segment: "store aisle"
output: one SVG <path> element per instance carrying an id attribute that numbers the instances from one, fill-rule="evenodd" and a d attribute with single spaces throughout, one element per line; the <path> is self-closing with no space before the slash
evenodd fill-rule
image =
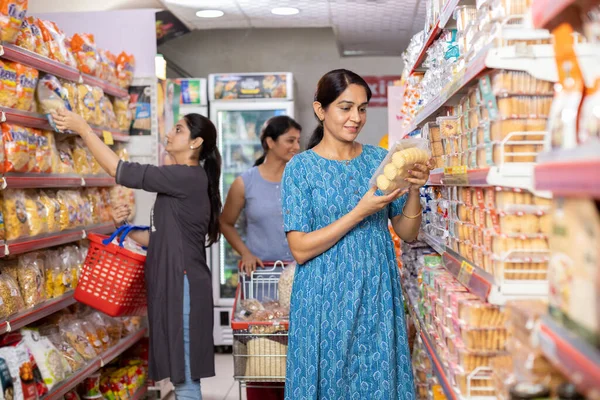
<path id="1" fill-rule="evenodd" d="M 202 386 L 203 400 L 238 400 L 239 396 L 238 383 L 233 380 L 233 356 L 230 354 L 215 354 L 215 362 L 216 376 L 212 378 L 202 380 Z M 245 400 L 245 395 L 242 399 Z"/>

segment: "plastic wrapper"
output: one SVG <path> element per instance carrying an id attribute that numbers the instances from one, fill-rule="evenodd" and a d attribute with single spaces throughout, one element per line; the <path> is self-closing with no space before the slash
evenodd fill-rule
<path id="1" fill-rule="evenodd" d="M 85 331 L 81 326 L 81 322 L 77 320 L 73 320 L 60 323 L 60 330 L 63 337 L 85 360 L 89 361 L 94 359 L 98 355 L 94 347 L 90 342 Z"/>
<path id="2" fill-rule="evenodd" d="M 66 230 L 74 228 L 78 225 L 78 215 L 79 207 L 78 203 L 76 199 L 73 195 L 71 191 L 57 191 L 57 200 L 61 203 L 61 207 L 60 224 L 61 230 Z"/>
<path id="3" fill-rule="evenodd" d="M 63 284 L 66 290 L 74 290 L 78 283 L 81 270 L 81 263 L 79 249 L 75 246 L 65 246 L 60 252 L 60 257 L 63 274 Z"/>
<path id="4" fill-rule="evenodd" d="M 66 38 L 64 33 L 54 22 L 43 20 L 38 20 L 38 22 L 43 38 L 47 45 L 49 50 L 49 57 L 61 63 L 72 67 L 77 68 L 77 64 L 66 42 Z"/>
<path id="5" fill-rule="evenodd" d="M 101 216 L 102 221 L 104 222 L 108 222 L 112 221 L 112 215 L 111 211 L 112 209 L 110 192 L 109 189 L 105 188 L 100 188 L 99 191 L 101 197 L 101 201 L 103 205 L 104 206 L 100 209 L 104 212 Z"/>
<path id="6" fill-rule="evenodd" d="M 65 294 L 67 288 L 64 286 L 64 272 L 62 267 L 62 263 L 60 258 L 60 254 L 58 250 L 51 250 L 46 253 L 45 272 L 45 291 L 46 295 L 49 299 L 59 297 Z"/>
<path id="7" fill-rule="evenodd" d="M 32 17 L 27 17 L 26 19 L 30 29 L 33 37 L 35 41 L 35 52 L 40 55 L 45 57 L 49 57 L 50 55 L 49 47 L 45 41 L 40 26 L 40 20 L 36 18 Z"/>
<path id="8" fill-rule="evenodd" d="M 48 231 L 52 233 L 60 231 L 60 227 L 61 205 L 54 194 L 46 191 L 41 191 L 39 194 L 39 201 L 43 204 L 47 211 L 47 217 Z"/>
<path id="9" fill-rule="evenodd" d="M 17 76 L 16 63 L 2 59 L 0 62 L 0 106 L 5 107 L 14 108 L 17 103 Z"/>
<path id="10" fill-rule="evenodd" d="M 35 21 L 30 17 L 24 19 L 22 23 L 21 28 L 17 36 L 15 43 L 18 46 L 24 49 L 35 53 L 37 49 L 36 38 L 33 34 L 30 21 Z"/>
<path id="11" fill-rule="evenodd" d="M 43 173 L 48 174 L 53 172 L 53 168 L 52 157 L 53 157 L 52 148 L 48 137 L 48 133 L 44 133 L 40 132 L 39 134 L 36 134 L 37 145 L 35 149 L 36 168 L 39 172 Z M 49 134 L 52 135 L 51 131 Z"/>
<path id="12" fill-rule="evenodd" d="M 81 327 L 85 333 L 89 343 L 93 346 L 97 354 L 101 354 L 105 350 L 108 348 L 108 335 L 103 327 L 98 327 L 94 325 L 90 322 L 86 320 L 80 320 Z"/>
<path id="13" fill-rule="evenodd" d="M 85 361 L 83 357 L 66 341 L 61 337 L 59 333 L 54 333 L 50 335 L 49 334 L 48 339 L 56 348 L 62 355 L 67 362 L 73 372 L 75 372 L 81 368 L 85 365 Z"/>
<path id="14" fill-rule="evenodd" d="M 75 172 L 81 175 L 88 175 L 92 173 L 92 169 L 89 163 L 88 156 L 88 152 L 84 142 L 81 138 L 77 138 L 74 142 L 72 149 L 73 159 Z"/>
<path id="15" fill-rule="evenodd" d="M 0 3 L 0 40 L 10 43 L 15 43 L 28 9 L 28 0 L 2 0 Z"/>
<path id="16" fill-rule="evenodd" d="M 142 323 L 142 318 L 140 317 L 122 317 L 120 319 L 123 324 L 124 332 L 127 335 L 133 334 L 141 329 Z"/>
<path id="17" fill-rule="evenodd" d="M 371 179 L 370 183 L 371 187 L 375 186 L 384 193 L 388 194 L 398 189 L 403 189 L 411 184 L 404 179 L 409 177 L 409 171 L 418 163 L 424 165 L 428 162 L 431 156 L 428 141 L 423 139 L 405 139 L 394 144 Z"/>
<path id="18" fill-rule="evenodd" d="M 78 107 L 79 105 L 78 113 L 89 123 L 96 124 L 96 108 L 98 105 L 95 100 L 92 86 L 82 84 L 77 85 L 77 89 Z"/>
<path id="19" fill-rule="evenodd" d="M 289 308 L 290 304 L 292 291 L 294 278 L 296 269 L 296 264 L 294 263 L 287 266 L 281 274 L 279 280 L 278 284 L 278 288 L 279 302 L 282 307 Z"/>
<path id="20" fill-rule="evenodd" d="M 4 168 L 5 172 L 27 172 L 29 168 L 30 155 L 29 150 L 29 135 L 26 129 L 18 125 L 3 123 L 2 126 L 2 133 L 4 145 Z"/>
<path id="21" fill-rule="evenodd" d="M 129 131 L 133 118 L 133 114 L 129 107 L 130 103 L 129 97 L 125 98 L 115 98 L 113 102 L 113 106 L 117 121 L 120 130 Z"/>
<path id="22" fill-rule="evenodd" d="M 64 140 L 57 143 L 56 146 L 58 153 L 58 164 L 55 169 L 56 172 L 60 174 L 72 174 L 76 173 L 72 147 L 69 140 Z"/>
<path id="23" fill-rule="evenodd" d="M 71 40 L 71 49 L 76 60 L 79 70 L 85 74 L 96 75 L 99 64 L 99 60 L 95 42 L 94 35 L 90 34 L 74 34 Z"/>
<path id="24" fill-rule="evenodd" d="M 21 342 L 14 346 L 8 346 L 0 348 L 0 359 L 4 360 L 9 369 L 13 384 L 13 399 L 36 400 L 39 398 L 34 377 L 34 367 L 28 350 L 24 343 Z"/>
<path id="25" fill-rule="evenodd" d="M 114 110 L 113 105 L 110 100 L 107 96 L 103 96 L 100 100 L 100 105 L 101 115 L 102 121 L 99 122 L 99 125 L 107 127 L 113 129 L 120 129 L 120 127 Z"/>
<path id="26" fill-rule="evenodd" d="M 25 305 L 28 308 L 32 308 L 46 300 L 44 288 L 45 284 L 44 273 L 44 259 L 42 255 L 34 252 L 23 255 L 19 259 L 19 271 L 18 269 L 19 284 Z"/>
<path id="27" fill-rule="evenodd" d="M 107 350 L 111 345 L 111 338 L 108 332 L 108 327 L 107 323 L 101 313 L 95 312 L 86 317 L 86 321 L 96 330 L 96 335 L 100 340 L 102 344 L 102 349 Z"/>
<path id="28" fill-rule="evenodd" d="M 100 49 L 98 51 L 100 59 L 101 69 L 101 74 L 100 78 L 109 82 L 113 84 L 118 84 L 118 81 L 116 67 L 116 62 L 117 58 L 114 54 L 109 51 Z"/>
<path id="29" fill-rule="evenodd" d="M 37 86 L 39 75 L 38 71 L 35 69 L 19 63 L 14 64 L 16 71 L 16 91 L 17 101 L 14 107 L 17 109 L 25 111 L 35 111 L 36 106 L 35 103 L 35 91 Z"/>
<path id="30" fill-rule="evenodd" d="M 102 89 L 98 87 L 92 87 L 92 94 L 95 107 L 94 110 L 94 115 L 92 118 L 92 122 L 97 125 L 104 126 L 105 124 L 105 119 L 104 110 L 102 107 L 102 100 L 104 97 L 104 93 Z"/>
<path id="31" fill-rule="evenodd" d="M 29 156 L 29 161 L 27 169 L 28 170 L 24 172 L 36 173 L 40 172 L 38 167 L 36 163 L 36 154 L 38 143 L 38 137 L 41 133 L 41 131 L 34 129 L 29 128 L 25 128 L 27 135 L 28 150 Z"/>
<path id="32" fill-rule="evenodd" d="M 60 80 L 63 89 L 63 93 L 66 97 L 72 110 L 79 111 L 79 101 L 78 97 L 77 84 L 66 80 Z"/>
<path id="33" fill-rule="evenodd" d="M 47 74 L 38 80 L 37 95 L 38 102 L 41 108 L 42 112 L 46 114 L 53 129 L 57 130 L 56 126 L 51 117 L 50 112 L 61 109 L 65 109 L 72 111 L 71 105 L 68 98 L 68 93 L 63 88 L 59 80 L 54 76 Z"/>
<path id="34" fill-rule="evenodd" d="M 0 276 L 0 318 L 4 319 L 18 312 L 23 310 L 25 306 L 17 281 L 15 281 L 11 275 L 3 272 Z"/>
<path id="35" fill-rule="evenodd" d="M 134 56 L 123 52 L 116 58 L 116 68 L 118 83 L 122 88 L 127 88 L 132 84 L 135 67 L 135 60 Z"/>
<path id="36" fill-rule="evenodd" d="M 40 336 L 39 331 L 27 329 L 21 329 L 24 343 L 33 356 L 35 360 L 44 382 L 50 391 L 54 386 L 67 378 L 72 372 L 71 368 L 60 352 L 52 343 L 48 338 Z"/>
<path id="37" fill-rule="evenodd" d="M 49 232 L 48 225 L 48 211 L 45 205 L 41 200 L 40 196 L 36 190 L 30 190 L 25 193 L 25 203 L 26 211 L 28 215 L 29 233 L 32 236 L 37 236 Z"/>
<path id="38" fill-rule="evenodd" d="M 4 190 L 3 197 L 3 212 L 6 235 L 6 240 L 13 240 L 29 236 L 29 231 L 28 216 L 26 206 L 26 201 L 24 192 L 19 190 L 9 190 Z"/>

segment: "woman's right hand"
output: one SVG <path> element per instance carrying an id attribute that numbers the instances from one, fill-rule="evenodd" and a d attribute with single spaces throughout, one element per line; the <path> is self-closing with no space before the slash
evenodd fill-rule
<path id="1" fill-rule="evenodd" d="M 240 271 L 245 274 L 249 275 L 256 270 L 259 264 L 263 269 L 264 267 L 262 260 L 251 253 L 246 254 L 242 255 L 242 259 L 240 265 Z"/>
<path id="2" fill-rule="evenodd" d="M 116 226 L 119 226 L 127 222 L 131 213 L 131 210 L 128 204 L 118 204 L 112 208 L 112 217 L 114 222 Z"/>
<path id="3" fill-rule="evenodd" d="M 366 193 L 354 209 L 358 214 L 361 220 L 366 218 L 380 211 L 386 207 L 391 203 L 406 193 L 409 189 L 398 189 L 389 194 L 380 196 L 376 195 L 377 188 L 373 187 Z"/>

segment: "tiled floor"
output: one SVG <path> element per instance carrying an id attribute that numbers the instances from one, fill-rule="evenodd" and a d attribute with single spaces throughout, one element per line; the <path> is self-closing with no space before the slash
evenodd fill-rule
<path id="1" fill-rule="evenodd" d="M 241 400 L 245 400 L 245 395 L 240 399 L 239 394 L 239 388 L 238 383 L 233 380 L 233 356 L 230 354 L 216 354 L 215 359 L 216 375 L 215 377 L 202 380 L 202 388 L 203 400 Z"/>

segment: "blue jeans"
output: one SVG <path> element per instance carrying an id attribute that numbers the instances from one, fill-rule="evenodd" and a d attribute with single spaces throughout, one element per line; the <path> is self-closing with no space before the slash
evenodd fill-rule
<path id="1" fill-rule="evenodd" d="M 189 322 L 190 310 L 190 306 L 189 283 L 186 275 L 184 275 L 184 306 L 183 318 L 184 342 L 185 364 L 185 383 L 179 384 L 175 386 L 175 391 L 177 400 L 201 400 L 202 398 L 200 381 L 193 381 L 191 378 L 190 355 L 190 326 Z"/>

